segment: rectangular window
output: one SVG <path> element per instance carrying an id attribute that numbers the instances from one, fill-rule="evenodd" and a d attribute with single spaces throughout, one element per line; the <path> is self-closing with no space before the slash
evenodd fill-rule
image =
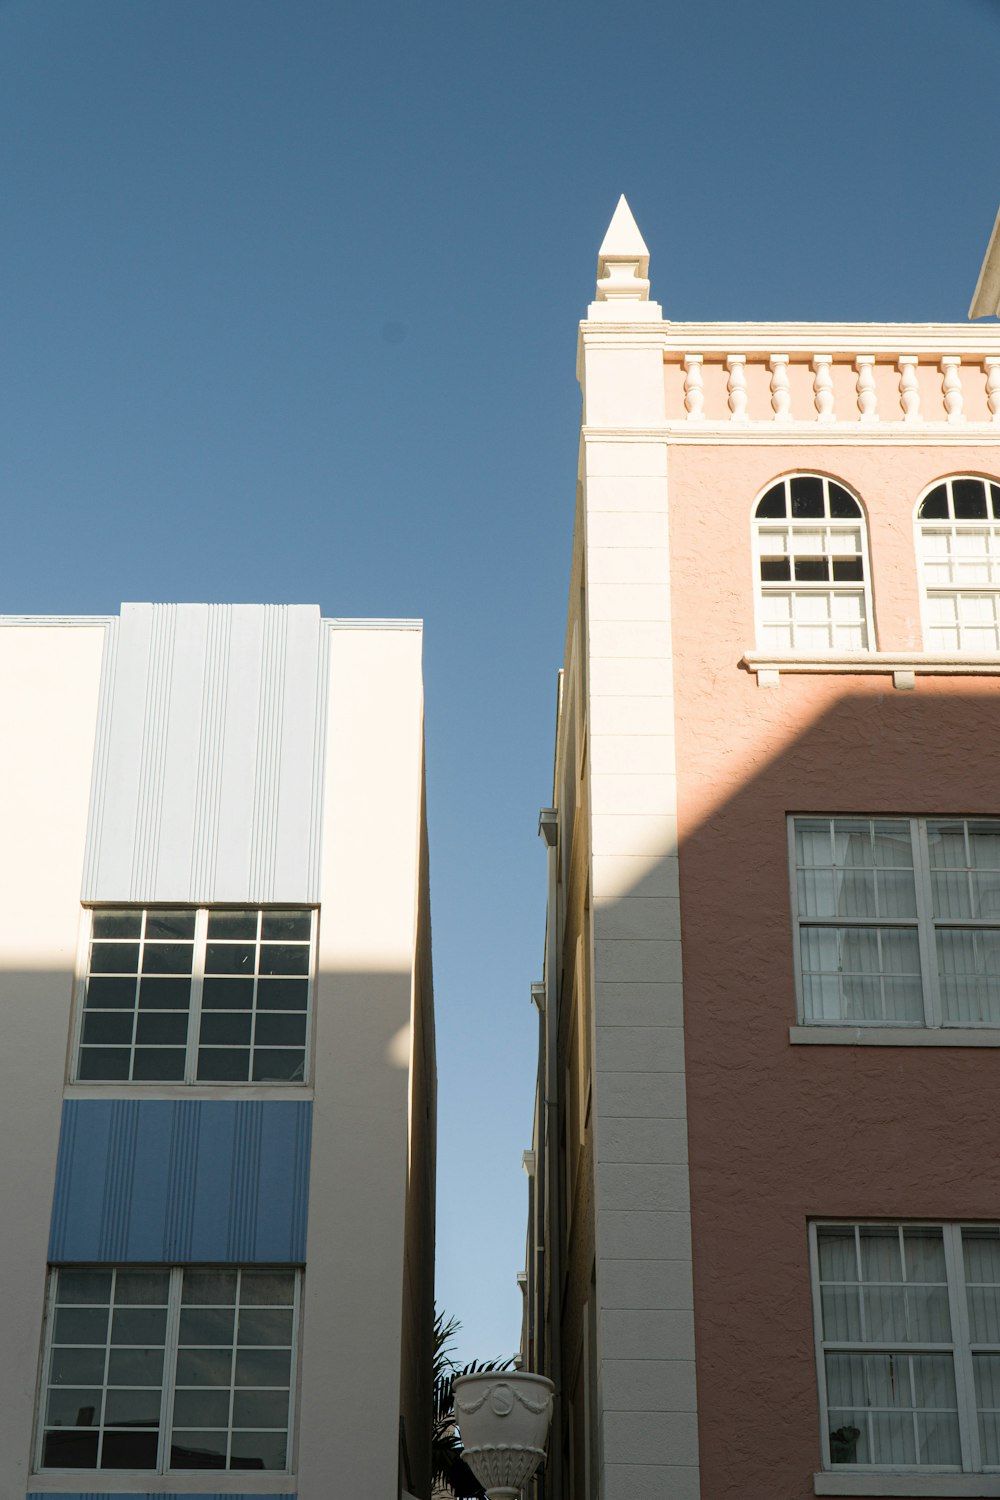
<path id="1" fill-rule="evenodd" d="M 864 582 L 864 553 L 861 528 L 856 525 L 820 525 L 809 529 L 801 524 L 769 527 L 759 526 L 756 531 L 760 579 L 760 644 L 762 648 L 809 651 L 864 650 L 869 646 L 868 605 Z"/>
<path id="2" fill-rule="evenodd" d="M 795 817 L 789 820 L 801 1018 L 805 1024 L 952 1027 L 1000 1027 L 1000 819 L 944 819 Z"/>
<path id="3" fill-rule="evenodd" d="M 75 1078 L 82 1082 L 303 1082 L 305 1075 L 310 986 L 314 965 L 316 914 L 312 909 L 101 908 L 92 911 Z"/>
<path id="4" fill-rule="evenodd" d="M 822 1223 L 811 1226 L 816 1328 L 825 1467 L 906 1468 L 978 1471 L 1000 1468 L 1000 1226 L 861 1223 Z"/>
<path id="5" fill-rule="evenodd" d="M 970 651 L 993 652 L 1000 650 L 1000 528 L 989 523 L 976 528 L 960 522 L 950 525 L 921 527 L 921 547 L 925 588 L 927 648 L 933 651 Z"/>
<path id="6" fill-rule="evenodd" d="M 185 1267 L 174 1268 L 124 1267 L 62 1267 L 50 1274 L 37 1462 L 40 1470 L 136 1470 L 160 1473 L 182 1470 L 288 1470 L 300 1272 L 290 1268 Z"/>

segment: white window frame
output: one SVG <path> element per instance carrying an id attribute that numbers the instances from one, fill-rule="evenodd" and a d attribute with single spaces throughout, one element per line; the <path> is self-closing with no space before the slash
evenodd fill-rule
<path id="1" fill-rule="evenodd" d="M 318 908 L 307 903 L 279 903 L 235 905 L 216 903 L 196 907 L 185 903 L 102 903 L 83 908 L 74 999 L 75 1021 L 72 1029 L 73 1045 L 68 1081 L 75 1086 L 99 1089 L 157 1090 L 194 1087 L 205 1090 L 306 1088 L 311 1087 L 312 1034 L 318 943 Z M 230 910 L 264 912 L 307 911 L 311 912 L 303 1070 L 302 1079 L 257 1081 L 252 1079 L 234 1080 L 198 1079 L 197 1074 L 209 915 Z M 128 909 L 139 911 L 193 911 L 196 917 L 193 944 L 191 987 L 183 1080 L 87 1079 L 79 1077 L 87 985 L 90 974 L 89 960 L 94 913 Z"/>
<path id="2" fill-rule="evenodd" d="M 973 1358 L 975 1353 L 1000 1354 L 1000 1344 L 972 1343 L 968 1313 L 962 1238 L 962 1231 L 999 1227 L 988 1223 L 906 1220 L 838 1219 L 831 1217 L 809 1222 L 809 1251 L 815 1348 L 820 1415 L 822 1471 L 838 1476 L 871 1475 L 1000 1474 L 1000 1465 L 982 1466 Z M 962 1465 L 833 1464 L 830 1451 L 825 1353 L 829 1349 L 858 1354 L 899 1350 L 902 1354 L 949 1353 L 953 1356 Z M 942 1229 L 948 1280 L 948 1299 L 953 1339 L 947 1344 L 885 1340 L 869 1342 L 825 1340 L 823 1333 L 819 1267 L 818 1230 L 825 1227 Z M 857 1491 L 866 1494 L 888 1493 L 878 1488 Z M 925 1489 L 897 1493 L 928 1493 Z"/>
<path id="3" fill-rule="evenodd" d="M 928 817 L 912 817 L 905 814 L 837 813 L 802 813 L 788 815 L 787 830 L 797 1018 L 799 1026 L 821 1029 L 880 1029 L 902 1033 L 913 1029 L 951 1031 L 996 1032 L 997 1021 L 946 1021 L 943 1017 L 935 941 L 936 925 L 974 930 L 1000 930 L 1000 922 L 977 918 L 934 918 L 930 867 L 927 858 L 926 829 L 928 822 L 996 822 L 1000 833 L 1000 818 L 939 814 Z M 799 915 L 795 825 L 797 820 L 857 821 L 871 819 L 909 822 L 917 909 L 915 917 L 895 918 L 816 918 Z M 882 1019 L 860 1020 L 855 1018 L 819 1019 L 806 1017 L 801 952 L 801 931 L 804 926 L 842 927 L 847 926 L 896 927 L 916 930 L 920 957 L 924 1022 L 895 1022 Z"/>
<path id="4" fill-rule="evenodd" d="M 89 1476 L 136 1476 L 135 1488 L 141 1489 L 142 1481 L 166 1475 L 199 1475 L 212 1473 L 241 1476 L 252 1472 L 278 1478 L 295 1473 L 298 1400 L 298 1373 L 304 1273 L 301 1265 L 202 1263 L 158 1267 L 115 1262 L 104 1264 L 86 1263 L 53 1265 L 48 1268 L 39 1384 L 35 1404 L 35 1435 L 32 1473 L 47 1476 L 70 1476 L 82 1481 Z M 222 1470 L 170 1468 L 169 1461 L 172 1434 L 182 1290 L 184 1272 L 205 1270 L 291 1273 L 294 1277 L 286 1458 L 285 1469 L 256 1471 L 229 1469 Z M 42 1467 L 46 1427 L 45 1415 L 52 1358 L 58 1272 L 82 1270 L 125 1271 L 148 1268 L 168 1272 L 169 1281 L 160 1418 L 158 1433 L 159 1461 L 155 1469 L 70 1468 Z M 237 1348 L 238 1328 L 234 1327 L 234 1359 Z M 106 1377 L 101 1392 L 108 1388 Z"/>
<path id="5" fill-rule="evenodd" d="M 829 512 L 829 484 L 834 484 L 843 489 L 859 506 L 857 525 L 860 529 L 863 578 L 860 583 L 864 604 L 864 622 L 868 643 L 859 649 L 866 653 L 876 651 L 877 645 L 872 586 L 868 518 L 864 504 L 854 488 L 836 476 L 810 471 L 799 470 L 772 478 L 758 491 L 751 508 L 751 544 L 753 564 L 755 638 L 760 651 L 780 649 L 764 643 L 763 629 L 766 624 L 762 617 L 762 603 L 765 592 L 775 593 L 786 587 L 801 593 L 858 592 L 858 583 L 836 585 L 832 580 L 813 584 L 791 580 L 785 585 L 766 586 L 761 578 L 761 531 L 783 527 L 790 533 L 796 529 L 845 528 L 856 525 L 853 519 L 824 517 L 812 520 L 791 518 L 790 481 L 800 478 L 814 478 L 824 481 L 824 506 Z M 786 485 L 786 507 L 788 514 L 784 520 L 757 517 L 757 508 L 768 492 L 779 484 Z M 827 648 L 793 646 L 780 648 L 782 655 L 823 656 L 840 656 L 846 648 L 832 644 Z"/>
<path id="6" fill-rule="evenodd" d="M 917 571 L 922 643 L 925 651 L 939 653 L 942 647 L 931 644 L 928 599 L 933 594 L 956 596 L 986 594 L 995 596 L 997 613 L 1000 617 L 1000 585 L 978 585 L 965 589 L 955 586 L 929 586 L 926 577 L 926 557 L 923 544 L 925 532 L 947 528 L 971 531 L 991 528 L 997 540 L 1000 555 L 1000 518 L 990 517 L 967 520 L 920 518 L 920 508 L 931 493 L 942 485 L 948 488 L 949 509 L 953 512 L 954 508 L 951 486 L 953 481 L 967 479 L 1000 487 L 1000 477 L 983 474 L 956 473 L 943 476 L 926 486 L 918 498 L 913 514 L 914 549 Z M 947 649 L 947 654 L 980 656 L 986 654 L 981 646 L 964 647 L 960 644 Z"/>

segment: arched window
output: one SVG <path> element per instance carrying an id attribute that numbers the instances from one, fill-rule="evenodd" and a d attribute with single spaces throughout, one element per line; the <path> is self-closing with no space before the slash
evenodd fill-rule
<path id="1" fill-rule="evenodd" d="M 939 652 L 967 651 L 1000 652 L 1000 481 L 974 476 L 956 476 L 937 482 L 920 501 L 917 511 L 917 528 L 924 597 L 925 649 Z"/>
<path id="2" fill-rule="evenodd" d="M 758 646 L 767 649 L 813 652 L 867 650 L 873 642 L 868 574 L 866 521 L 859 501 L 842 485 L 824 476 L 801 474 L 780 479 L 765 492 L 754 512 L 755 561 L 758 579 Z"/>

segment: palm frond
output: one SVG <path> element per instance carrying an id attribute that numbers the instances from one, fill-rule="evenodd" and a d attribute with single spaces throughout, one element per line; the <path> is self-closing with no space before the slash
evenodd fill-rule
<path id="1" fill-rule="evenodd" d="M 454 1406 L 454 1380 L 465 1375 L 499 1372 L 511 1368 L 514 1358 L 474 1361 L 459 1367 L 452 1356 L 453 1340 L 461 1325 L 458 1319 L 438 1311 L 434 1323 L 432 1464 L 432 1483 L 446 1485 L 458 1500 L 486 1500 L 485 1492 L 462 1457 L 462 1446 L 455 1427 Z"/>

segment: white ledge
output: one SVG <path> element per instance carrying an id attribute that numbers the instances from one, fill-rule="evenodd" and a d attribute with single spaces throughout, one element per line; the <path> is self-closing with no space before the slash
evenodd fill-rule
<path id="1" fill-rule="evenodd" d="M 759 687 L 777 687 L 781 673 L 830 674 L 873 674 L 892 675 L 896 689 L 913 689 L 916 675 L 1000 675 L 1000 653 L 975 653 L 873 652 L 867 651 L 815 653 L 782 653 L 751 651 L 742 656 L 739 665 L 756 674 Z"/>
<path id="2" fill-rule="evenodd" d="M 804 1044 L 815 1045 L 960 1047 L 1000 1047 L 1000 1028 L 992 1027 L 973 1028 L 949 1027 L 936 1028 L 918 1027 L 850 1026 L 814 1024 L 789 1027 L 789 1042 L 794 1045 Z"/>
<path id="3" fill-rule="evenodd" d="M 888 1496 L 915 1497 L 919 1496 L 970 1497 L 1000 1496 L 1000 1474 L 933 1473 L 910 1471 L 879 1471 L 861 1472 L 853 1469 L 841 1472 L 827 1471 L 813 1473 L 813 1486 L 815 1495 L 832 1495 L 874 1497 Z"/>
<path id="4" fill-rule="evenodd" d="M 206 1471 L 177 1472 L 159 1476 L 149 1471 L 100 1471 L 99 1476 L 94 1471 L 75 1470 L 71 1472 L 35 1473 L 28 1478 L 26 1487 L 28 1500 L 37 1495 L 81 1494 L 81 1485 L 99 1477 L 101 1488 L 98 1493 L 91 1490 L 82 1491 L 86 1496 L 125 1494 L 153 1497 L 162 1496 L 167 1500 L 179 1495 L 189 1495 L 204 1500 L 206 1493 L 220 1494 L 218 1479 L 213 1490 L 209 1492 Z M 237 1495 L 287 1495 L 294 1500 L 299 1482 L 293 1473 L 270 1471 L 229 1471 L 225 1477 L 232 1481 L 221 1493 Z"/>

